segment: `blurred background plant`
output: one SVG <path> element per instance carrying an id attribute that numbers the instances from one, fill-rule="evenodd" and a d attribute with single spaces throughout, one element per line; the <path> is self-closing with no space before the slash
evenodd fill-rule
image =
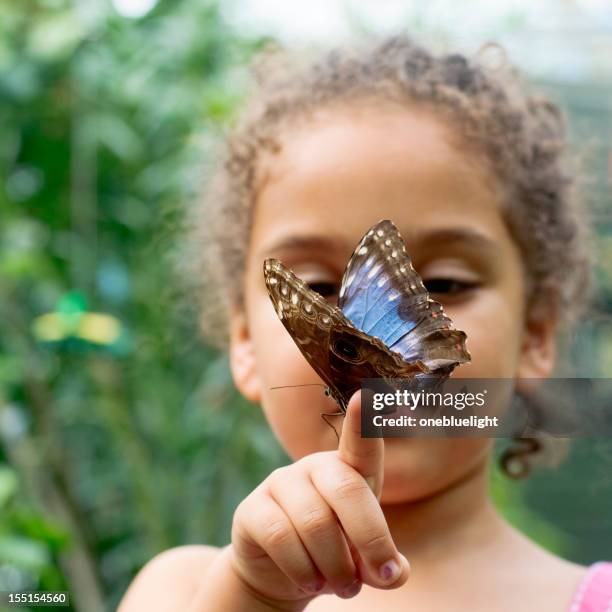
<path id="1" fill-rule="evenodd" d="M 266 2 L 106 0 L 0 0 L 0 541 L 0 590 L 70 590 L 74 609 L 94 612 L 114 608 L 134 573 L 158 551 L 185 543 L 226 544 L 234 506 L 273 468 L 287 460 L 256 409 L 240 399 L 232 387 L 225 357 L 197 341 L 195 319 L 176 306 L 181 296 L 168 254 L 180 239 L 180 205 L 194 197 L 207 163 L 207 144 L 236 109 L 247 82 L 244 67 L 250 55 L 270 38 L 293 37 L 296 21 L 308 32 L 327 32 Z M 588 189 L 599 227 L 600 313 L 584 324 L 572 350 L 578 376 L 609 376 L 612 369 L 612 211 L 608 170 L 612 124 L 611 79 L 611 41 L 591 44 L 603 24 L 583 7 L 568 2 L 593 28 L 581 30 L 580 56 L 557 71 L 549 29 L 532 55 L 534 79 L 569 109 L 576 145 L 587 143 L 592 179 Z M 612 490 L 606 444 L 576 443 L 563 471 L 539 473 L 524 483 L 509 483 L 493 472 L 493 487 L 498 504 L 513 522 L 549 548 L 584 564 L 611 555 Z M 464 44 L 467 34 L 451 19 L 442 23 L 423 10 L 405 12 L 405 22 L 422 37 L 433 36 L 443 45 Z M 507 37 L 509 50 L 533 26 L 526 8 L 492 18 L 473 35 Z M 380 17 L 354 1 L 343 8 L 352 33 L 383 26 Z M 570 41 L 557 22 L 555 38 L 565 50 Z M 441 14 L 451 14 L 451 4 L 429 3 Z M 308 4 L 311 17 L 321 10 L 316 2 Z"/>

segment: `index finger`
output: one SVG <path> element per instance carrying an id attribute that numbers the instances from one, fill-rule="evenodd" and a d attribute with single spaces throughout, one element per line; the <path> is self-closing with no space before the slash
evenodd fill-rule
<path id="1" fill-rule="evenodd" d="M 378 499 L 382 491 L 384 460 L 384 440 L 380 438 L 361 438 L 361 391 L 357 391 L 349 402 L 344 420 L 338 449 L 340 458 L 355 469 L 363 476 Z"/>

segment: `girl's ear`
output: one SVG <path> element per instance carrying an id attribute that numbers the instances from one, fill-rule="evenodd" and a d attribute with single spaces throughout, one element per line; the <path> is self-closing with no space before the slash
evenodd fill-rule
<path id="1" fill-rule="evenodd" d="M 549 378 L 554 370 L 556 354 L 556 336 L 558 320 L 553 309 L 542 303 L 536 307 L 527 315 L 526 322 L 518 367 L 517 378 Z"/>
<path id="2" fill-rule="evenodd" d="M 236 386 L 245 398 L 252 402 L 261 402 L 261 388 L 259 376 L 256 365 L 255 353 L 244 312 L 237 308 L 233 308 L 230 317 L 230 343 L 229 352 L 231 372 Z"/>

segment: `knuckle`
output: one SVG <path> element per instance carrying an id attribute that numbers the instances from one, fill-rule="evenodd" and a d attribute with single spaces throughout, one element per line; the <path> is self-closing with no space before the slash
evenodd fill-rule
<path id="1" fill-rule="evenodd" d="M 263 537 L 263 542 L 266 547 L 275 548 L 284 546 L 291 540 L 293 529 L 288 521 L 280 519 L 274 519 L 265 526 Z"/>
<path id="2" fill-rule="evenodd" d="M 285 469 L 283 467 L 279 467 L 279 468 L 274 469 L 269 475 L 267 479 L 269 483 L 275 483 L 279 481 L 283 477 Z"/>
<path id="3" fill-rule="evenodd" d="M 261 555 L 261 549 L 249 531 L 248 527 L 244 524 L 239 522 L 234 522 L 231 531 L 231 540 L 238 555 L 250 558 L 251 557 L 257 557 Z"/>
<path id="4" fill-rule="evenodd" d="M 366 550 L 375 550 L 380 548 L 388 543 L 388 537 L 386 533 L 376 532 L 369 534 L 365 535 L 362 547 Z"/>
<path id="5" fill-rule="evenodd" d="M 233 525 L 239 525 L 243 523 L 246 516 L 245 508 L 246 500 L 243 500 L 236 508 L 233 515 Z"/>
<path id="6" fill-rule="evenodd" d="M 231 540 L 236 550 L 240 554 L 248 554 L 248 551 L 255 550 L 257 547 L 248 533 L 242 526 L 233 526 L 231 534 Z"/>
<path id="7" fill-rule="evenodd" d="M 240 502 L 236 508 L 233 515 L 233 523 L 246 524 L 250 524 L 255 513 L 254 510 L 257 510 L 261 506 L 262 495 L 260 489 L 255 489 L 254 491 Z"/>
<path id="8" fill-rule="evenodd" d="M 301 530 L 302 532 L 311 536 L 316 536 L 328 533 L 334 526 L 332 522 L 332 516 L 330 512 L 320 507 L 315 507 L 303 513 L 301 520 Z"/>
<path id="9" fill-rule="evenodd" d="M 369 489 L 367 483 L 362 479 L 352 475 L 343 475 L 337 481 L 335 489 L 337 496 L 342 499 L 354 500 L 364 495 Z"/>
<path id="10" fill-rule="evenodd" d="M 338 459 L 335 451 L 319 451 L 310 454 L 299 460 L 299 461 L 308 472 L 310 472 L 322 470 L 326 472 L 329 471 L 332 462 L 338 463 Z"/>
<path id="11" fill-rule="evenodd" d="M 325 465 L 329 465 L 330 459 L 337 456 L 337 451 L 333 450 L 334 451 L 320 451 L 314 452 L 307 456 L 303 458 L 303 461 L 306 461 L 310 463 L 315 463 L 317 464 L 322 463 Z"/>

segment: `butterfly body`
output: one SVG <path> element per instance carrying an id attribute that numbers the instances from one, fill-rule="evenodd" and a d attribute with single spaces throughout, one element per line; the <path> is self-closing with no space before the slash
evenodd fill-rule
<path id="1" fill-rule="evenodd" d="M 269 294 L 277 314 L 306 359 L 328 386 L 328 391 L 344 413 L 351 395 L 360 388 L 363 378 L 412 378 L 427 377 L 446 378 L 458 364 L 470 361 L 470 356 L 465 346 L 466 333 L 455 329 L 439 303 L 432 300 L 412 264 L 398 231 L 390 221 L 383 220 L 371 228 L 359 243 L 349 261 L 343 276 L 337 306 L 331 304 L 275 259 L 265 259 L 264 276 Z"/>

